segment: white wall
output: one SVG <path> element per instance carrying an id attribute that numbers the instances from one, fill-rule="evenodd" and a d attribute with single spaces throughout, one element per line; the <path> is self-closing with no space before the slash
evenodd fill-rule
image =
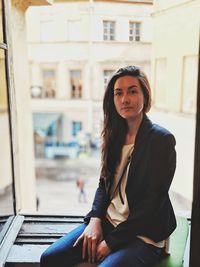
<path id="1" fill-rule="evenodd" d="M 27 57 L 27 46 L 25 42 L 26 36 L 26 32 L 24 12 L 14 7 L 13 6 L 12 10 L 12 18 L 11 22 L 12 26 L 12 36 L 13 58 L 14 81 L 15 89 L 17 120 L 16 122 L 17 132 L 18 150 L 15 156 L 18 158 L 18 163 L 19 175 L 16 179 L 16 184 L 18 189 L 17 194 L 17 200 L 18 208 L 22 211 L 31 211 L 35 210 L 36 204 L 35 178 L 34 169 L 34 159 L 33 140 L 32 117 L 30 109 L 30 100 L 29 81 L 28 79 L 29 75 L 29 71 Z"/>
<path id="2" fill-rule="evenodd" d="M 167 93 L 164 102 L 168 109 L 172 111 L 182 111 L 182 101 L 183 79 L 185 57 L 195 57 L 196 60 L 192 69 L 197 69 L 198 60 L 197 59 L 199 42 L 200 8 L 200 1 L 186 1 L 187 4 L 178 6 L 175 5 L 180 1 L 174 1 L 174 8 L 172 8 L 158 12 L 155 9 L 154 18 L 154 26 L 153 54 L 152 69 L 154 73 L 152 77 L 153 81 L 153 87 L 156 88 L 156 81 L 158 78 L 156 75 L 156 62 L 159 60 L 166 59 L 166 70 L 165 74 Z M 197 76 L 190 85 L 191 91 L 190 95 L 195 97 L 197 81 Z M 190 112 L 194 112 L 194 105 Z M 161 1 L 164 9 L 164 2 Z M 162 88 L 158 88 L 158 90 L 162 90 Z"/>
<path id="3" fill-rule="evenodd" d="M 158 0 L 155 4 L 155 8 L 153 16 L 154 22 L 154 36 L 152 48 L 153 52 L 152 63 L 152 82 L 154 90 L 155 105 L 168 111 L 175 112 L 183 111 L 195 115 L 196 105 L 197 79 L 198 61 L 200 12 L 200 0 L 192 1 L 176 0 L 170 1 Z M 185 118 L 186 125 L 180 129 L 178 122 L 174 127 L 174 132 L 177 133 L 177 167 L 176 176 L 173 182 L 172 189 L 191 201 L 192 199 L 192 192 L 194 145 L 194 137 L 192 133 L 196 130 L 186 127 L 194 127 L 192 118 L 191 120 L 185 116 L 180 117 L 180 125 Z"/>

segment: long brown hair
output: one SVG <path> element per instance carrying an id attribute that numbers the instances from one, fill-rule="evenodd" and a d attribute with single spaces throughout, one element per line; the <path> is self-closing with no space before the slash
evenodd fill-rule
<path id="1" fill-rule="evenodd" d="M 106 88 L 103 101 L 104 122 L 103 126 L 102 137 L 103 138 L 101 160 L 101 176 L 105 179 L 113 179 L 115 174 L 116 168 L 119 163 L 121 157 L 121 153 L 122 147 L 125 141 L 126 135 L 128 130 L 126 120 L 121 117 L 117 112 L 114 103 L 114 86 L 116 81 L 119 77 L 126 76 L 130 76 L 137 77 L 141 86 L 142 91 L 144 95 L 144 106 L 143 111 L 144 113 L 148 112 L 151 106 L 151 91 L 150 86 L 148 80 L 146 76 L 138 67 L 134 66 L 128 66 L 119 69 L 111 78 Z"/>

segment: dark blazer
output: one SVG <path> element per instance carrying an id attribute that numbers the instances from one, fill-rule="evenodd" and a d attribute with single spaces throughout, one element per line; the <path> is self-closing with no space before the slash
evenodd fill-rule
<path id="1" fill-rule="evenodd" d="M 121 223 L 110 232 L 105 238 L 107 245 L 113 250 L 121 247 L 132 240 L 138 235 L 145 236 L 157 242 L 165 239 L 169 237 L 176 227 L 176 221 L 173 209 L 169 198 L 168 191 L 173 178 L 176 166 L 175 138 L 169 131 L 151 122 L 145 114 L 144 116 L 136 137 L 134 149 L 128 175 L 126 190 L 130 213 L 128 219 Z M 110 187 L 108 181 L 100 177 L 99 185 L 96 192 L 91 211 L 85 216 L 85 221 L 88 222 L 91 217 L 105 218 L 107 208 L 110 203 L 108 188 Z"/>

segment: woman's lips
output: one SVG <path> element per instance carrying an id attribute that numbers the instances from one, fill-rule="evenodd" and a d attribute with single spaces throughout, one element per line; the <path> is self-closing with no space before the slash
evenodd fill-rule
<path id="1" fill-rule="evenodd" d="M 132 107 L 124 107 L 120 109 L 122 110 L 120 111 L 127 111 L 132 110 Z"/>

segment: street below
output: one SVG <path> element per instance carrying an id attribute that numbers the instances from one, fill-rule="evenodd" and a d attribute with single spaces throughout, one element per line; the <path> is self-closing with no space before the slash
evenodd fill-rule
<path id="1" fill-rule="evenodd" d="M 41 214 L 53 214 L 76 215 L 85 215 L 90 209 L 98 183 L 100 172 L 100 152 L 97 150 L 93 150 L 89 155 L 82 153 L 77 159 L 73 160 L 65 158 L 53 159 L 47 159 L 41 158 L 35 160 L 36 172 L 38 206 L 38 212 Z M 190 217 L 192 194 L 193 174 L 194 152 L 195 126 L 195 118 L 191 115 L 184 115 L 152 110 L 149 114 L 150 119 L 154 122 L 170 130 L 176 136 L 177 167 L 174 179 L 171 188 L 170 194 L 176 213 Z M 86 196 L 86 200 L 80 197 L 80 188 L 77 187 L 77 179 L 84 179 L 84 187 L 83 189 Z"/>

